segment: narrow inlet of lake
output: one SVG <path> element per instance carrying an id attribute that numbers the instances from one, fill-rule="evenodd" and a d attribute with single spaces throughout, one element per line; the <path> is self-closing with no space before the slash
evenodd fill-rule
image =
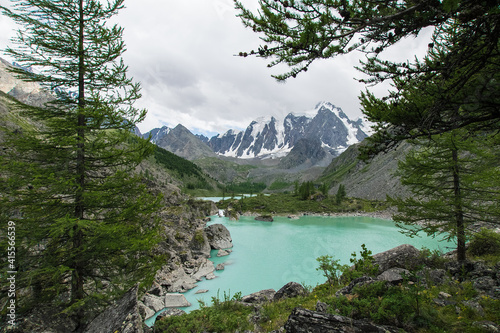
<path id="1" fill-rule="evenodd" d="M 273 222 L 254 221 L 254 217 L 242 216 L 239 221 L 231 221 L 224 217 L 213 216 L 207 225 L 219 223 L 227 227 L 231 234 L 233 242 L 233 252 L 228 256 L 217 258 L 217 251 L 212 251 L 212 260 L 214 264 L 225 263 L 225 269 L 214 273 L 218 278 L 200 281 L 197 287 L 184 294 L 192 306 L 182 309 L 188 312 L 199 308 L 199 299 L 210 306 L 212 297 L 219 297 L 222 301 L 225 294 L 232 297 L 235 293 L 240 292 L 245 295 L 265 289 L 273 289 L 277 290 L 287 283 L 292 281 L 315 287 L 327 280 L 317 269 L 318 265 L 316 258 L 323 255 L 331 255 L 342 264 L 348 264 L 352 253 L 356 251 L 358 258 L 362 243 L 374 254 L 385 251 L 403 244 L 410 244 L 419 249 L 423 247 L 433 250 L 439 249 L 445 252 L 452 250 L 453 244 L 439 241 L 424 234 L 420 237 L 410 238 L 400 233 L 393 221 L 366 217 L 329 217 L 305 216 L 294 220 L 283 217 L 275 217 Z M 195 294 L 200 290 L 208 290 L 207 294 Z"/>

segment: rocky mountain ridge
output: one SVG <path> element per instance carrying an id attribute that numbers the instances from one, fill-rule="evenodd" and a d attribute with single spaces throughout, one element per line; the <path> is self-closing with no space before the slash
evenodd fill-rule
<path id="1" fill-rule="evenodd" d="M 233 157 L 241 159 L 266 158 L 281 158 L 289 154 L 298 142 L 304 139 L 320 143 L 322 149 L 328 154 L 333 157 L 337 156 L 353 144 L 361 142 L 365 138 L 370 135 L 369 123 L 361 118 L 353 121 L 339 108 L 328 102 L 321 102 L 314 109 L 303 114 L 290 113 L 281 121 L 274 117 L 262 117 L 255 120 L 243 131 L 231 129 L 210 139 L 202 135 L 195 135 L 191 133 L 183 126 L 179 125 L 173 129 L 166 127 L 156 128 L 144 134 L 143 137 L 151 137 L 151 141 L 159 146 L 186 158 L 191 159 L 216 156 Z M 179 126 L 183 129 L 184 139 L 179 141 L 174 132 Z M 206 150 L 204 146 L 208 146 L 210 150 Z"/>
<path id="2" fill-rule="evenodd" d="M 222 135 L 214 136 L 209 140 L 208 145 L 219 155 L 242 158 L 269 157 L 282 157 L 288 154 L 300 139 L 317 139 L 321 141 L 323 147 L 335 157 L 349 146 L 359 142 L 369 135 L 368 124 L 363 119 L 351 120 L 341 109 L 328 102 L 320 102 L 313 110 L 301 115 L 300 114 L 289 113 L 282 122 L 274 117 L 256 119 L 243 131 L 230 130 Z"/>

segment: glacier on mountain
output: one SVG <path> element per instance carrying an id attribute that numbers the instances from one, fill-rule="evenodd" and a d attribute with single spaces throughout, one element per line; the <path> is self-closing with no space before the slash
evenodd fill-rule
<path id="1" fill-rule="evenodd" d="M 362 118 L 353 121 L 339 108 L 329 102 L 321 102 L 314 109 L 301 113 L 289 113 L 284 120 L 279 120 L 274 117 L 262 117 L 255 120 L 243 131 L 230 130 L 223 134 L 212 137 L 207 143 L 218 155 L 241 158 L 279 158 L 288 154 L 300 139 L 319 139 L 323 148 L 333 156 L 337 156 L 351 145 L 360 142 L 369 135 L 369 124 Z"/>

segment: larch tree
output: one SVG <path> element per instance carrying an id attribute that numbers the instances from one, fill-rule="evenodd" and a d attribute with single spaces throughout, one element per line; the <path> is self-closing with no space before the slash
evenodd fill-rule
<path id="1" fill-rule="evenodd" d="M 247 9 L 240 1 L 234 0 L 244 25 L 262 36 L 263 44 L 258 49 L 239 53 L 244 57 L 253 55 L 271 60 L 268 68 L 283 64 L 291 68 L 288 72 L 274 76 L 278 80 L 286 80 L 307 71 L 312 62 L 360 51 L 366 58 L 357 69 L 369 76 L 359 80 L 370 85 L 389 81 L 395 88 L 386 96 L 378 98 L 368 92 L 360 96 L 363 106 L 363 111 L 369 120 L 376 123 L 378 132 L 371 140 L 376 151 L 383 150 L 407 138 L 414 138 L 449 131 L 459 127 L 473 127 L 478 130 L 497 129 L 500 124 L 499 76 L 500 68 L 499 40 L 500 34 L 500 8 L 498 0 L 391 0 L 387 1 L 369 0 L 354 1 L 342 0 L 259 0 L 260 10 L 255 13 Z M 418 35 L 421 30 L 428 27 L 435 28 L 434 38 L 429 44 L 429 54 L 424 58 L 411 61 L 395 62 L 384 58 L 390 51 L 391 47 L 406 37 Z M 421 95 L 429 94 L 428 108 L 415 110 L 411 106 L 412 101 L 408 99 L 408 92 L 419 88 Z"/>
<path id="2" fill-rule="evenodd" d="M 466 243 L 468 236 L 467 226 L 479 222 L 499 223 L 500 215 L 500 170 L 497 165 L 500 158 L 498 151 L 498 138 L 493 135 L 484 135 L 474 136 L 464 130 L 457 130 L 434 136 L 431 140 L 419 141 L 418 148 L 410 152 L 404 160 L 400 162 L 398 172 L 401 177 L 402 183 L 411 190 L 412 196 L 404 198 L 390 198 L 390 202 L 398 208 L 398 212 L 393 216 L 394 221 L 409 235 L 414 236 L 422 230 L 429 235 L 444 234 L 444 239 L 456 241 L 457 247 L 457 259 L 460 263 L 466 260 Z"/>
<path id="3" fill-rule="evenodd" d="M 82 324 L 94 309 L 138 282 L 147 282 L 158 268 L 160 257 L 152 256 L 152 249 L 157 244 L 159 224 L 153 213 L 159 208 L 160 197 L 151 193 L 134 171 L 137 165 L 152 152 L 152 144 L 131 134 L 136 124 L 144 119 L 146 111 L 135 108 L 133 104 L 140 96 L 140 86 L 127 77 L 127 68 L 120 57 L 126 49 L 122 39 L 123 28 L 106 23 L 123 7 L 123 0 L 104 2 L 96 0 L 13 0 L 10 9 L 2 6 L 3 14 L 13 19 L 21 26 L 13 40 L 14 45 L 5 51 L 24 68 L 33 68 L 30 72 L 18 67 L 12 69 L 21 80 L 38 83 L 53 94 L 53 99 L 40 107 L 15 103 L 11 106 L 38 126 L 26 125 L 8 133 L 0 159 L 1 212 L 2 224 L 13 221 L 16 227 L 17 288 L 32 291 L 32 297 L 22 297 L 26 307 L 45 302 L 60 304 Z"/>

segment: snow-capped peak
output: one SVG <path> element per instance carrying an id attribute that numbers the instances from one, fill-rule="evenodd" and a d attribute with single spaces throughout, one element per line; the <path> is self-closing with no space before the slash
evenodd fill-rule
<path id="1" fill-rule="evenodd" d="M 328 102 L 322 102 L 317 104 L 315 108 L 301 113 L 289 113 L 284 120 L 278 120 L 274 117 L 261 117 L 251 122 L 244 132 L 228 131 L 223 135 L 219 135 L 210 139 L 209 144 L 219 155 L 247 158 L 278 156 L 282 156 L 288 153 L 301 138 L 319 139 L 324 147 L 334 154 L 346 149 L 350 145 L 359 142 L 368 135 L 364 131 L 367 127 L 363 121 L 353 121 L 338 107 Z"/>

